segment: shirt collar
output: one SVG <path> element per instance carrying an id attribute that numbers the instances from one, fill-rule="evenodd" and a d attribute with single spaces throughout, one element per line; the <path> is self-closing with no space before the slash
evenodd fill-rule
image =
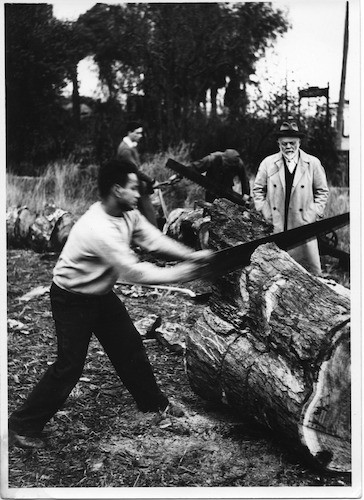
<path id="1" fill-rule="evenodd" d="M 137 147 L 137 142 L 133 141 L 127 136 L 126 135 L 123 139 L 123 140 L 129 147 L 133 148 Z"/>

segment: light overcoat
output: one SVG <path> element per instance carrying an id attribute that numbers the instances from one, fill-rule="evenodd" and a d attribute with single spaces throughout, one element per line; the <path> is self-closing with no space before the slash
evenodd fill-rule
<path id="1" fill-rule="evenodd" d="M 306 153 L 300 149 L 298 162 L 293 182 L 288 212 L 287 229 L 293 228 L 314 222 L 323 217 L 329 194 L 325 171 L 319 159 Z M 261 212 L 266 220 L 272 224 L 276 233 L 284 230 L 285 195 L 286 189 L 284 163 L 282 153 L 280 152 L 264 158 L 258 169 L 253 188 L 253 196 L 256 209 Z M 304 244 L 289 251 L 290 255 L 304 267 L 314 274 L 319 274 L 321 270 L 317 239 L 315 238 L 305 242 Z"/>

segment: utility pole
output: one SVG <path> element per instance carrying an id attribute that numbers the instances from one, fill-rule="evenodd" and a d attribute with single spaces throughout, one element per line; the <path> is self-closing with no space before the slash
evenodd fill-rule
<path id="1" fill-rule="evenodd" d="M 337 149 L 341 149 L 341 143 L 343 128 L 343 119 L 345 100 L 346 69 L 347 65 L 348 43 L 348 19 L 349 3 L 347 0 L 346 4 L 345 27 L 344 33 L 343 54 L 342 68 L 340 90 L 339 100 L 337 112 L 336 137 L 336 145 Z"/>
<path id="2" fill-rule="evenodd" d="M 285 113 L 285 119 L 288 120 L 289 112 L 288 93 L 288 74 L 287 61 L 287 57 L 286 60 L 286 67 L 285 86 L 285 104 L 286 108 Z"/>

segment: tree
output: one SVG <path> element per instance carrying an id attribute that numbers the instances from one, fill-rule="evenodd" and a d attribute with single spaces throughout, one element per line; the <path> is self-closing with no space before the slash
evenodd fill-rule
<path id="1" fill-rule="evenodd" d="M 143 85 L 146 95 L 158 96 L 158 105 L 162 102 L 165 110 L 164 122 L 167 132 L 166 141 L 183 138 L 188 140 L 189 122 L 207 91 L 211 90 L 213 109 L 215 106 L 217 89 L 226 87 L 227 104 L 239 114 L 245 111 L 246 98 L 244 88 L 249 76 L 254 70 L 254 65 L 268 44 L 287 29 L 287 24 L 280 11 L 275 12 L 269 4 L 253 3 L 235 4 L 206 4 L 150 4 L 145 6 L 145 18 L 149 28 L 148 44 L 144 48 L 142 55 L 144 59 L 145 77 Z"/>
<path id="2" fill-rule="evenodd" d="M 121 120 L 113 120 L 116 115 L 120 116 L 122 97 L 129 96 L 127 112 L 142 114 L 133 118 L 143 118 L 149 140 L 148 149 L 155 147 L 163 148 L 180 141 L 193 141 L 191 122 L 200 120 L 208 91 L 211 97 L 212 110 L 216 115 L 218 89 L 225 89 L 225 121 L 232 126 L 245 114 L 248 102 L 247 83 L 257 61 L 278 36 L 287 30 L 288 25 L 281 11 L 272 9 L 271 4 L 258 2 L 234 3 L 167 3 L 97 4 L 73 23 L 63 23 L 52 17 L 52 6 L 44 4 L 6 4 L 6 58 L 8 141 L 8 158 L 19 161 L 25 158 L 49 159 L 50 155 L 63 154 L 77 137 L 80 121 L 80 100 L 77 77 L 77 65 L 86 55 L 93 55 L 99 67 L 102 83 L 110 90 L 107 116 L 102 112 L 111 130 L 106 143 L 113 142 L 113 126 L 119 126 Z M 73 124 L 63 113 L 60 100 L 62 87 L 67 79 L 73 82 Z"/>
<path id="3" fill-rule="evenodd" d="M 60 25 L 52 16 L 52 6 L 45 4 L 5 4 L 5 25 L 6 57 L 5 61 L 6 95 L 7 153 L 8 162 L 19 162 L 32 159 L 40 161 L 52 151 L 56 150 L 59 146 L 57 132 L 61 110 L 57 99 L 64 84 L 64 56 L 61 51 L 54 50 L 57 43 Z"/>
<path id="4" fill-rule="evenodd" d="M 83 28 L 82 24 L 77 21 L 75 22 L 65 22 L 58 24 L 58 36 L 54 48 L 55 51 L 58 45 L 60 49 L 66 55 L 63 62 L 64 66 L 64 76 L 72 82 L 72 101 L 73 123 L 75 131 L 78 131 L 80 126 L 80 106 L 81 102 L 79 93 L 78 72 L 78 63 L 93 51 L 88 37 Z"/>
<path id="5" fill-rule="evenodd" d="M 213 109 L 216 109 L 216 96 L 218 88 L 227 88 L 227 99 L 230 109 L 240 113 L 245 111 L 246 99 L 244 88 L 258 58 L 264 53 L 264 49 L 289 27 L 281 11 L 274 11 L 270 4 L 249 2 L 244 4 L 212 3 L 149 3 L 118 5 L 97 4 L 79 19 L 79 25 L 88 30 L 90 42 L 100 69 L 100 75 L 110 90 L 110 99 L 116 99 L 120 90 L 124 91 L 132 86 L 133 92 L 143 94 L 145 103 L 144 110 L 149 127 L 160 134 L 160 145 L 165 146 L 172 142 L 189 139 L 190 120 L 199 110 L 200 103 L 205 103 L 207 90 L 211 92 Z"/>

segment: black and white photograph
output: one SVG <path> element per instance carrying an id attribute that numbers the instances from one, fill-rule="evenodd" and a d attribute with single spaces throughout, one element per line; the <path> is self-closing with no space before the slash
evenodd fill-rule
<path id="1" fill-rule="evenodd" d="M 57 0 L 53 2 L 2 2 L 3 47 L 3 123 L 1 305 L 1 372 L 1 499 L 254 498 L 362 498 L 362 245 L 361 14 L 361 0 L 288 0 L 220 2 L 108 2 Z"/>

